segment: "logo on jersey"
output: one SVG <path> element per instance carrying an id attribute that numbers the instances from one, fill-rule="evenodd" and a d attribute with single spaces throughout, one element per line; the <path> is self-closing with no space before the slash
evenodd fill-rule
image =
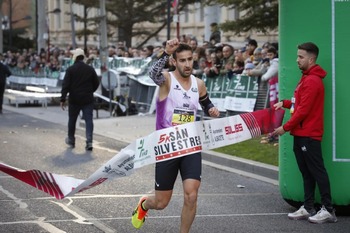
<path id="1" fill-rule="evenodd" d="M 191 99 L 191 97 L 186 94 L 188 93 L 184 92 L 183 95 L 183 99 Z"/>
<path id="2" fill-rule="evenodd" d="M 174 88 L 174 90 L 180 90 L 182 89 L 178 86 L 180 85 L 176 85 Z"/>
<path id="3" fill-rule="evenodd" d="M 191 89 L 192 92 L 198 92 L 198 89 L 193 87 Z"/>

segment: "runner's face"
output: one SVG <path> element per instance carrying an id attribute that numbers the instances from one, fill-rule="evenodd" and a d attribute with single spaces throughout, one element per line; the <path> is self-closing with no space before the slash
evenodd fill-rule
<path id="1" fill-rule="evenodd" d="M 176 69 L 180 74 L 181 76 L 185 78 L 190 77 L 191 73 L 192 75 L 193 63 L 193 59 L 192 52 L 190 51 L 184 51 L 176 54 L 176 59 L 175 63 Z"/>

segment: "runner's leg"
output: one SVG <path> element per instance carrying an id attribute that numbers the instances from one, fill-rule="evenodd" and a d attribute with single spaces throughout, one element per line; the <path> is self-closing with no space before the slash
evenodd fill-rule
<path id="1" fill-rule="evenodd" d="M 198 191 L 200 186 L 200 182 L 199 180 L 191 179 L 187 179 L 183 181 L 184 195 L 184 203 L 181 216 L 181 225 L 180 232 L 183 233 L 188 233 L 193 222 L 196 214 L 197 203 Z"/>

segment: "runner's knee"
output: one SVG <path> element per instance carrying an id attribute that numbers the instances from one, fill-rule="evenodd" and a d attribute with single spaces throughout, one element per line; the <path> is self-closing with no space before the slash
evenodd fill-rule
<path id="1" fill-rule="evenodd" d="M 196 191 L 191 191 L 193 192 L 185 193 L 184 196 L 184 200 L 185 204 L 189 205 L 193 205 L 196 204 L 198 195 L 198 192 Z"/>

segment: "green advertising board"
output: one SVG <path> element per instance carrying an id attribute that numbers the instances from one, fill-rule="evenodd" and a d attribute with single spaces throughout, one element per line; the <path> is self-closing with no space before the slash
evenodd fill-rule
<path id="1" fill-rule="evenodd" d="M 243 75 L 234 75 L 229 78 L 225 75 L 221 76 L 220 75 L 215 77 L 206 77 L 205 75 L 203 79 L 206 85 L 209 96 L 216 107 L 218 107 L 219 111 L 225 112 L 226 111 L 250 112 L 254 111 L 254 108 L 258 93 L 258 85 L 257 78 Z"/>
<path id="2" fill-rule="evenodd" d="M 350 36 L 349 24 L 350 0 L 280 0 L 279 30 L 280 34 L 279 53 L 280 60 L 279 75 L 280 99 L 290 99 L 301 76 L 301 73 L 296 64 L 297 54 L 297 45 L 311 41 L 318 45 L 320 52 L 317 63 L 321 65 L 328 73 L 324 81 L 325 89 L 324 134 L 322 145 L 324 162 L 330 178 L 333 202 L 339 212 L 350 214 L 350 187 L 349 183 L 350 167 L 350 146 L 347 142 L 350 129 L 347 118 L 350 113 L 350 105 L 347 99 L 350 88 L 350 81 L 347 70 L 350 49 L 348 45 Z M 292 137 L 287 134 L 281 137 L 279 150 L 280 170 L 280 190 L 284 199 L 291 204 L 296 206 L 303 202 L 303 189 L 302 178 L 296 163 L 292 147 Z M 320 196 L 317 190 L 316 195 L 316 201 L 320 204 Z M 290 114 L 286 112 L 284 122 L 290 118 Z"/>

